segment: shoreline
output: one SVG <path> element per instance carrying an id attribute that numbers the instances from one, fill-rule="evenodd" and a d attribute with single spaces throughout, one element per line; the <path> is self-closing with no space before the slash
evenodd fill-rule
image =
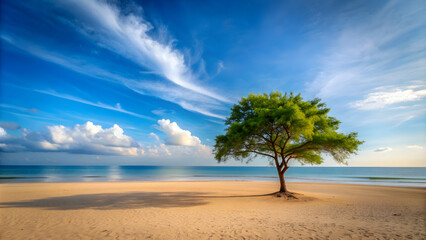
<path id="1" fill-rule="evenodd" d="M 289 190 L 298 194 L 299 199 L 288 200 L 267 194 L 275 192 L 279 189 L 279 182 L 237 181 L 165 181 L 135 182 L 87 182 L 65 183 L 0 183 L 0 219 L 1 225 L 0 238 L 9 239 L 56 239 L 149 239 L 284 239 L 293 238 L 298 239 L 351 238 L 374 239 L 426 239 L 425 221 L 426 209 L 426 188 L 363 185 L 332 183 L 287 183 Z"/>
<path id="2" fill-rule="evenodd" d="M 211 180 L 137 180 L 131 181 L 133 180 L 117 181 L 61 181 L 41 182 L 43 181 L 37 182 L 33 181 L 29 182 L 21 181 L 23 182 L 13 181 L 2 181 L 0 178 L 0 186 L 6 184 L 55 184 L 68 183 L 72 184 L 81 183 L 139 183 L 137 182 L 143 183 L 166 182 L 252 182 L 257 183 L 262 182 L 273 183 L 278 181 L 251 180 L 217 180 L 219 179 Z M 399 186 L 395 184 L 376 184 L 373 182 L 365 182 L 365 184 L 359 183 L 349 182 L 327 181 L 286 181 L 286 183 L 294 184 L 329 184 L 350 185 L 361 186 L 394 187 L 401 188 L 422 189 L 426 189 L 426 186 Z M 406 183 L 405 181 L 400 183 Z"/>
<path id="3" fill-rule="evenodd" d="M 20 166 L 0 166 L 0 184 L 9 183 L 52 182 L 82 182 L 151 181 L 259 181 L 269 181 L 273 182 L 279 179 L 275 169 L 271 167 L 246 166 L 242 167 L 218 166 L 193 166 L 189 167 L 183 166 L 178 167 L 160 166 L 45 166 L 30 167 Z M 399 168 L 379 167 L 314 167 L 290 167 L 285 177 L 287 182 L 312 182 L 390 186 L 413 187 L 426 187 L 426 168 L 417 168 L 403 167 Z"/>

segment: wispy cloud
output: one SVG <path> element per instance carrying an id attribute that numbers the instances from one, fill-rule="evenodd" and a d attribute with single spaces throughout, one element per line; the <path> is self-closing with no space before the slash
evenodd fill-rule
<path id="1" fill-rule="evenodd" d="M 136 15 L 132 13 L 125 14 L 116 6 L 104 1 L 94 1 L 79 0 L 75 1 L 61 1 L 58 4 L 78 18 L 80 25 L 76 24 L 80 31 L 85 32 L 89 31 L 92 33 L 86 36 L 91 37 L 98 41 L 100 46 L 107 48 L 127 58 L 144 67 L 148 68 L 152 71 L 160 74 L 170 81 L 182 87 L 206 96 L 222 101 L 227 102 L 226 98 L 196 83 L 191 69 L 185 63 L 184 55 L 172 45 L 173 41 L 167 43 L 163 43 L 149 34 L 153 30 L 153 26 L 149 22 L 142 18 L 141 14 Z"/>
<path id="2" fill-rule="evenodd" d="M 95 78 L 108 81 L 115 82 L 120 82 L 126 80 L 125 78 L 117 74 L 113 74 L 108 71 L 103 69 L 99 62 L 96 59 L 88 57 L 88 56 L 76 55 L 66 52 L 61 53 L 61 49 L 48 48 L 42 44 L 34 42 L 28 39 L 20 38 L 22 37 L 9 33 L 2 33 L 1 38 L 3 41 L 12 45 L 20 50 L 44 60 L 61 66 L 76 72 Z"/>
<path id="3" fill-rule="evenodd" d="M 21 128 L 21 127 L 18 123 L 14 122 L 0 122 L 0 127 L 4 129 L 12 130 L 16 130 Z"/>
<path id="4" fill-rule="evenodd" d="M 403 116 L 402 119 L 398 120 L 400 121 L 398 122 L 393 126 L 396 127 L 397 127 L 410 120 L 416 117 L 415 115 L 410 115 L 406 116 Z"/>
<path id="5" fill-rule="evenodd" d="M 22 112 L 36 113 L 39 111 L 37 110 L 38 111 L 33 111 L 33 109 L 29 109 L 27 108 L 14 105 L 12 105 L 4 103 L 0 103 L 0 108 L 6 108 L 16 110 Z"/>
<path id="6" fill-rule="evenodd" d="M 392 151 L 392 148 L 388 147 L 379 147 L 381 148 L 377 148 L 372 151 L 376 152 L 387 152 Z"/>
<path id="7" fill-rule="evenodd" d="M 425 148 L 423 146 L 415 145 L 410 145 L 408 146 L 407 147 L 407 148 L 412 149 L 416 149 L 421 150 Z"/>
<path id="8" fill-rule="evenodd" d="M 354 102 L 352 105 L 355 108 L 363 110 L 371 110 L 383 108 L 395 104 L 409 102 L 417 101 L 421 100 L 426 97 L 426 89 L 422 89 L 416 90 L 412 88 L 407 87 L 405 88 L 396 88 L 390 89 L 386 91 L 378 91 L 369 93 L 365 99 Z"/>
<path id="9" fill-rule="evenodd" d="M 378 128 L 381 128 L 385 126 L 392 128 L 398 127 L 413 119 L 419 119 L 423 117 L 426 113 L 425 105 L 416 105 L 412 106 L 408 106 L 407 108 L 401 109 L 387 108 L 380 111 L 370 111 L 363 113 L 355 113 L 356 123 L 359 126 L 374 126 Z M 367 114 L 367 117 L 359 117 L 358 114 Z M 383 129 L 385 131 L 389 131 L 384 129 Z M 351 114 L 354 114 L 352 111 Z"/>
<path id="10" fill-rule="evenodd" d="M 133 91 L 143 95 L 154 96 L 167 101 L 177 104 L 188 111 L 197 112 L 207 116 L 219 118 L 223 118 L 223 116 L 213 113 L 212 110 L 219 109 L 224 110 L 223 106 L 216 100 L 209 97 L 186 89 L 171 83 L 146 80 L 137 80 L 129 78 L 119 74 L 115 74 L 103 69 L 100 62 L 89 57 L 76 55 L 74 56 L 61 55 L 59 51 L 50 51 L 38 45 L 15 36 L 14 37 L 2 35 L 3 40 L 26 52 L 42 59 L 59 65 L 85 75 L 102 80 L 122 84 Z M 193 107 L 200 102 L 204 104 L 200 107 Z"/>
<path id="11" fill-rule="evenodd" d="M 49 115 L 45 113 L 39 115 L 39 111 L 34 111 L 33 112 L 34 108 L 30 109 L 14 105 L 7 104 L 3 103 L 0 103 L 0 111 L 15 115 L 21 117 L 28 118 L 51 121 L 53 119 L 57 119 L 55 120 L 61 119 L 56 116 Z"/>
<path id="12" fill-rule="evenodd" d="M 224 106 L 213 99 L 207 97 L 200 94 L 195 93 L 186 91 L 181 87 L 159 82 L 149 81 L 139 81 L 129 80 L 124 83 L 128 88 L 140 94 L 147 95 L 151 94 L 164 100 L 175 103 L 188 111 L 197 112 L 207 116 L 218 118 L 222 119 L 225 118 L 223 115 L 212 112 L 216 110 L 222 111 L 227 110 Z"/>
<path id="13" fill-rule="evenodd" d="M 155 139 L 156 142 L 160 142 L 160 140 L 159 136 L 154 133 L 150 133 L 149 136 Z"/>
<path id="14" fill-rule="evenodd" d="M 330 25 L 327 29 L 340 29 L 336 31 L 323 33 L 330 39 L 330 46 L 319 63 L 318 73 L 313 82 L 307 83 L 308 90 L 322 98 L 355 97 L 376 87 L 389 85 L 421 79 L 425 79 L 426 75 L 425 67 L 426 61 L 426 44 L 424 37 L 425 20 L 424 15 L 426 5 L 419 1 L 388 1 L 378 8 L 367 11 L 361 7 L 357 8 L 352 7 L 348 10 L 342 9 L 341 13 L 331 22 L 323 22 Z M 387 100 L 396 96 L 370 95 L 370 102 L 374 102 L 376 98 Z M 394 93 L 400 95 L 408 92 Z"/>
<path id="15" fill-rule="evenodd" d="M 60 98 L 65 99 L 76 102 L 97 107 L 114 111 L 123 113 L 140 118 L 144 119 L 153 120 L 153 118 L 136 113 L 129 111 L 125 110 L 119 105 L 113 106 L 105 104 L 99 102 L 97 103 L 86 100 L 73 96 L 66 94 L 57 93 L 53 91 L 39 90 L 33 90 L 36 92 Z"/>
<path id="16" fill-rule="evenodd" d="M 156 110 L 152 110 L 152 113 L 156 115 L 161 116 L 171 115 L 175 114 L 175 111 L 164 109 L 154 109 Z"/>
<path id="17" fill-rule="evenodd" d="M 217 64 L 217 69 L 215 75 L 217 75 L 221 73 L 225 68 L 225 66 L 223 62 L 224 61 L 219 61 Z"/>
<path id="18" fill-rule="evenodd" d="M 21 33 L 27 31 L 24 29 L 14 32 L 2 32 L 1 37 L 3 41 L 8 43 L 27 53 L 85 75 L 95 78 L 121 84 L 140 94 L 152 96 L 177 104 L 187 110 L 217 118 L 222 116 L 214 112 L 220 110 L 222 104 L 231 102 L 222 94 L 218 94 L 205 84 L 201 84 L 196 75 L 186 61 L 184 56 L 174 45 L 175 40 L 171 38 L 163 28 L 154 29 L 152 25 L 142 17 L 141 12 L 124 12 L 115 5 L 106 1 L 78 1 L 60 1 L 50 2 L 49 7 L 43 4 L 38 5 L 37 8 L 53 9 L 66 13 L 58 19 L 59 24 L 66 22 L 67 27 L 72 27 L 90 42 L 98 47 L 107 49 L 127 59 L 141 67 L 135 71 L 125 71 L 120 68 L 121 61 L 116 67 L 111 67 L 111 63 L 103 62 L 103 59 L 95 58 L 89 54 L 74 52 L 61 45 L 46 45 L 38 38 L 34 39 L 24 37 Z"/>

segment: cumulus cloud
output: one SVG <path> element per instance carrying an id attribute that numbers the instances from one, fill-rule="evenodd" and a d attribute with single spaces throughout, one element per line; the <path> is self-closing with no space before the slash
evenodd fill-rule
<path id="1" fill-rule="evenodd" d="M 383 108 L 389 105 L 400 103 L 418 101 L 426 97 L 426 89 L 422 89 L 416 90 L 412 88 L 399 88 L 391 89 L 387 91 L 378 91 L 368 94 L 366 98 L 362 100 L 357 101 L 352 104 L 355 108 L 363 110 L 370 110 Z"/>
<path id="2" fill-rule="evenodd" d="M 19 124 L 14 122 L 0 122 L 0 127 L 4 129 L 12 130 L 16 130 L 21 128 Z"/>
<path id="3" fill-rule="evenodd" d="M 374 152 L 387 152 L 392 151 L 392 148 L 388 147 L 382 147 L 374 149 Z"/>
<path id="4" fill-rule="evenodd" d="M 110 155 L 151 157 L 155 158 L 195 156 L 205 158 L 211 158 L 211 148 L 202 144 L 198 137 L 192 136 L 190 132 L 179 128 L 177 124 L 164 119 L 159 121 L 159 129 L 164 131 L 167 136 L 165 140 L 166 144 L 158 144 L 160 140 L 159 136 L 154 133 L 148 134 L 157 141 L 151 145 L 143 145 L 129 136 L 125 135 L 123 129 L 116 124 L 109 128 L 104 128 L 89 121 L 82 125 L 78 124 L 71 127 L 60 125 L 47 126 L 43 131 L 30 131 L 25 128 L 21 129 L 21 136 L 17 136 L 9 135 L 4 129 L 0 127 L 0 152 L 63 152 L 73 154 Z"/>
<path id="5" fill-rule="evenodd" d="M 0 150 L 5 152 L 26 151 L 32 151 L 36 152 L 41 151 L 66 152 L 70 153 L 83 154 L 114 155 L 135 156 L 143 154 L 142 146 L 130 137 L 123 134 L 123 130 L 116 123 L 113 127 L 104 129 L 99 125 L 95 125 L 90 121 L 82 125 L 78 124 L 72 127 L 66 127 L 61 125 L 47 126 L 44 131 L 36 132 L 32 132 L 24 128 L 20 137 L 16 137 L 9 135 L 3 135 Z"/>
<path id="6" fill-rule="evenodd" d="M 163 144 L 159 144 L 157 145 L 151 145 L 145 147 L 145 156 L 160 158 L 175 157 L 189 156 L 192 157 L 196 156 L 198 158 L 203 159 L 212 158 L 212 151 L 210 147 L 202 144 L 194 146 L 171 145 Z"/>
<path id="7" fill-rule="evenodd" d="M 7 136 L 7 132 L 1 127 L 0 128 L 0 138 Z"/>
<path id="8" fill-rule="evenodd" d="M 210 147 L 202 144 L 199 138 L 192 135 L 190 131 L 181 129 L 176 122 L 172 122 L 168 119 L 162 119 L 157 121 L 158 124 L 157 129 L 161 131 L 167 135 L 164 140 L 165 144 L 162 144 L 150 146 L 146 146 L 145 150 L 147 155 L 154 157 L 181 156 L 196 156 L 202 158 L 211 158 L 212 151 Z M 160 139 L 157 134 L 151 133 L 150 135 L 155 138 L 157 142 L 161 140 Z"/>
<path id="9" fill-rule="evenodd" d="M 424 147 L 417 145 L 410 145 L 408 146 L 407 147 L 407 148 L 412 149 L 416 149 L 420 150 L 424 149 Z"/>
<path id="10" fill-rule="evenodd" d="M 172 122 L 168 119 L 162 119 L 157 121 L 158 125 L 159 123 L 158 129 L 166 134 L 167 136 L 165 140 L 165 143 L 169 145 L 197 146 L 202 144 L 199 138 L 195 136 L 192 136 L 190 131 L 181 129 L 177 124 L 176 122 Z"/>

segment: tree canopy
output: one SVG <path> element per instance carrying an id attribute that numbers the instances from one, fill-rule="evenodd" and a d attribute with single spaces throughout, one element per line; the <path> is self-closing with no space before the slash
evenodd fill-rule
<path id="1" fill-rule="evenodd" d="M 363 142 L 357 139 L 357 133 L 354 132 L 347 134 L 337 132 L 340 122 L 333 117 L 328 116 L 330 109 L 318 98 L 305 102 L 299 93 L 298 95 L 276 92 L 269 94 L 251 94 L 232 107 L 230 116 L 226 120 L 226 134 L 217 136 L 214 148 L 215 157 L 219 163 L 231 158 L 239 160 L 248 159 L 259 155 L 269 157 L 276 166 L 281 179 L 289 166 L 290 160 L 294 159 L 304 164 L 321 164 L 323 160 L 322 153 L 329 153 L 338 163 L 344 163 L 350 154 L 354 154 Z"/>

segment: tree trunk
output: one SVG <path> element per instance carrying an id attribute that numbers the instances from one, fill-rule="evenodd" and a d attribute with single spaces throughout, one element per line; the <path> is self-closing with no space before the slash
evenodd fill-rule
<path id="1" fill-rule="evenodd" d="M 288 200 L 289 199 L 298 199 L 293 194 L 288 191 L 285 183 L 284 175 L 287 170 L 289 168 L 286 163 L 282 172 L 279 165 L 277 159 L 275 159 L 276 166 L 280 181 L 280 188 L 279 192 L 276 193 L 277 197 L 284 197 Z"/>
<path id="2" fill-rule="evenodd" d="M 280 173 L 279 171 L 278 175 L 279 173 L 280 185 L 280 191 L 278 192 L 283 193 L 287 193 L 287 190 L 284 177 L 284 173 Z"/>
<path id="3" fill-rule="evenodd" d="M 291 193 L 287 190 L 284 177 L 285 172 L 287 171 L 289 167 L 285 164 L 284 168 L 281 172 L 281 169 L 277 158 L 275 156 L 275 161 L 276 167 L 280 181 L 280 189 L 278 193 L 277 194 L 278 197 L 285 196 L 288 200 L 288 197 L 295 198 Z M 284 162 L 284 159 L 283 160 Z"/>
<path id="4" fill-rule="evenodd" d="M 280 182 L 280 189 L 279 193 L 288 193 L 286 186 L 284 177 L 284 173 L 287 171 L 288 167 L 286 165 L 283 170 L 282 172 L 280 168 L 277 163 L 277 171 L 279 176 Z"/>

